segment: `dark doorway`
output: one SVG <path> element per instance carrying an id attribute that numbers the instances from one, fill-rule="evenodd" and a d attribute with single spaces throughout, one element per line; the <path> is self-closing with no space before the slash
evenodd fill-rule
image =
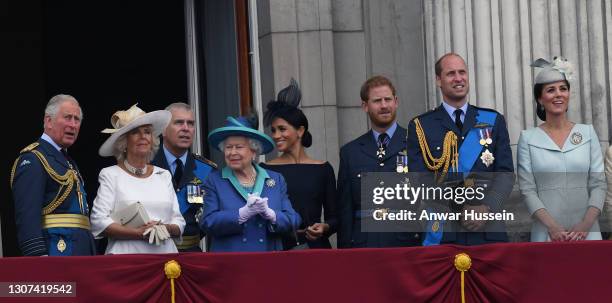
<path id="1" fill-rule="evenodd" d="M 8 114 L 18 115 L 20 122 L 19 128 L 8 132 L 7 156 L 5 166 L 9 170 L 20 149 L 34 141 L 41 135 L 44 106 L 51 96 L 61 93 L 73 95 L 80 102 L 84 112 L 84 118 L 78 141 L 68 150 L 78 164 L 85 179 L 89 205 L 93 202 L 98 185 L 97 178 L 100 169 L 115 163 L 114 159 L 99 157 L 97 151 L 107 135 L 101 134 L 101 130 L 110 126 L 110 117 L 115 111 L 125 109 L 136 103 L 145 111 L 158 110 L 175 101 L 188 101 L 183 1 L 99 1 L 55 0 L 50 1 L 10 1 L 0 9 L 3 20 L 2 32 L 8 51 L 5 77 L 10 77 L 8 84 Z M 1 204 L 3 244 L 4 256 L 19 255 L 15 233 L 11 192 L 6 185 Z"/>

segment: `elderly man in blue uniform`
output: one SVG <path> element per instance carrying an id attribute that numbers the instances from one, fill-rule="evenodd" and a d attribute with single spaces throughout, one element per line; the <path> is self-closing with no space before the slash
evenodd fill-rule
<path id="1" fill-rule="evenodd" d="M 475 199 L 459 204 L 452 201 L 447 201 L 447 211 L 463 213 L 467 212 L 482 213 L 500 212 L 504 201 L 511 192 L 514 178 L 512 157 L 506 123 L 503 115 L 491 109 L 477 107 L 468 103 L 469 81 L 468 70 L 462 57 L 454 53 L 449 53 L 442 56 L 435 64 L 436 82 L 442 93 L 443 101 L 440 106 L 413 119 L 408 125 L 408 166 L 410 172 L 430 172 L 436 176 L 436 183 L 463 187 L 480 186 L 485 189 L 484 198 L 480 200 Z M 507 241 L 504 221 L 471 220 L 463 216 L 460 221 L 429 221 L 426 228 L 423 245 L 433 245 L 443 243 L 451 243 L 470 245 Z M 481 176 L 475 179 L 474 175 Z"/>
<path id="2" fill-rule="evenodd" d="M 74 97 L 67 95 L 56 95 L 50 99 L 46 107 L 44 117 L 44 132 L 38 141 L 31 144 L 21 151 L 12 168 L 10 181 L 14 200 L 18 242 L 23 256 L 39 256 L 48 255 L 52 256 L 95 255 L 95 245 L 90 231 L 89 212 L 83 180 L 75 162 L 68 156 L 67 149 L 74 144 L 78 136 L 83 115 L 78 102 Z"/>
<path id="3" fill-rule="evenodd" d="M 173 177 L 173 182 L 177 195 L 180 210 L 186 222 L 186 226 L 182 236 L 182 241 L 176 243 L 179 252 L 194 252 L 201 251 L 200 242 L 202 236 L 196 220 L 202 210 L 204 193 L 202 186 L 203 182 L 211 171 L 216 169 L 216 164 L 205 158 L 189 152 L 192 145 L 195 129 L 194 114 L 189 104 L 179 102 L 170 105 L 165 108 L 172 113 L 172 118 L 163 134 L 163 146 L 158 152 L 151 163 L 157 166 L 169 170 Z"/>
<path id="4" fill-rule="evenodd" d="M 373 209 L 361 209 L 361 174 L 365 172 L 396 172 L 396 158 L 399 153 L 405 151 L 406 145 L 406 129 L 398 125 L 396 121 L 396 112 L 399 102 L 393 85 L 390 80 L 382 76 L 374 76 L 366 81 L 362 86 L 360 92 L 362 110 L 368 114 L 372 129 L 358 138 L 348 143 L 341 148 L 340 155 L 340 165 L 338 177 L 338 210 L 340 222 L 340 227 L 338 231 L 338 247 L 343 248 L 376 247 L 389 247 L 412 246 L 420 245 L 419 233 L 389 232 L 361 232 L 361 220 L 371 219 Z"/>

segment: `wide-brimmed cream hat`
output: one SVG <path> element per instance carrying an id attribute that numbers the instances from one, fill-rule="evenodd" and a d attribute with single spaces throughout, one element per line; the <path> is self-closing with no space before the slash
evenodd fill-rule
<path id="1" fill-rule="evenodd" d="M 108 128 L 101 131 L 103 133 L 108 133 L 112 135 L 102 144 L 99 150 L 99 155 L 104 157 L 113 156 L 113 147 L 118 138 L 124 134 L 138 127 L 151 124 L 153 127 L 153 136 L 159 136 L 167 126 L 171 119 L 172 115 L 169 111 L 165 110 L 151 111 L 153 112 L 146 113 L 135 104 L 127 110 L 123 111 L 118 111 L 113 114 L 111 118 L 111 124 L 114 128 Z"/>

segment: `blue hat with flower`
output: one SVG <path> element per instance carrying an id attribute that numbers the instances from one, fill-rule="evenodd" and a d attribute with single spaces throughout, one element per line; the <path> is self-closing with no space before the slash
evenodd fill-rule
<path id="1" fill-rule="evenodd" d="M 210 145 L 219 150 L 219 144 L 229 137 L 234 136 L 242 136 L 254 139 L 261 143 L 262 149 L 262 153 L 264 154 L 268 153 L 274 149 L 274 142 L 269 136 L 257 130 L 258 122 L 256 115 L 252 117 L 247 117 L 241 116 L 236 118 L 229 116 L 226 118 L 225 125 L 212 131 L 208 136 L 208 140 Z"/>

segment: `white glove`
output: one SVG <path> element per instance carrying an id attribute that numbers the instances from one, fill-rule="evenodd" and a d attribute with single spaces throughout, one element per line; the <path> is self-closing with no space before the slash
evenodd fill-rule
<path id="1" fill-rule="evenodd" d="M 162 241 L 163 241 L 170 238 L 171 237 L 167 229 L 166 225 L 162 224 L 158 224 L 160 225 L 156 225 L 157 233 L 156 231 L 156 236 Z"/>
<path id="2" fill-rule="evenodd" d="M 245 222 L 253 216 L 257 214 L 258 213 L 256 207 L 255 208 L 256 203 L 260 198 L 258 193 L 253 193 L 255 194 L 248 194 L 247 202 L 245 206 L 242 207 L 238 209 L 239 214 L 238 219 L 238 223 L 241 224 Z"/>
<path id="3" fill-rule="evenodd" d="M 255 207 L 256 209 L 258 214 L 260 214 L 264 219 L 269 220 L 273 225 L 276 221 L 276 215 L 275 211 L 268 207 L 268 198 L 266 197 L 264 198 L 259 198 L 255 203 L 254 209 Z"/>
<path id="4" fill-rule="evenodd" d="M 246 206 L 253 206 L 253 204 L 257 202 L 257 200 L 261 199 L 261 196 L 260 198 L 259 193 L 249 193 L 247 198 L 247 202 Z"/>
<path id="5" fill-rule="evenodd" d="M 149 236 L 148 240 L 149 244 L 153 244 L 153 243 L 155 240 L 155 226 L 152 226 L 148 228 L 143 232 L 143 237 L 149 235 Z"/>
<path id="6" fill-rule="evenodd" d="M 149 239 L 148 240 L 149 244 L 151 244 L 155 243 L 155 245 L 159 245 L 165 241 L 166 239 L 170 238 L 170 235 L 165 225 L 161 224 L 157 224 L 145 230 L 143 234 L 143 236 L 149 235 Z"/>

